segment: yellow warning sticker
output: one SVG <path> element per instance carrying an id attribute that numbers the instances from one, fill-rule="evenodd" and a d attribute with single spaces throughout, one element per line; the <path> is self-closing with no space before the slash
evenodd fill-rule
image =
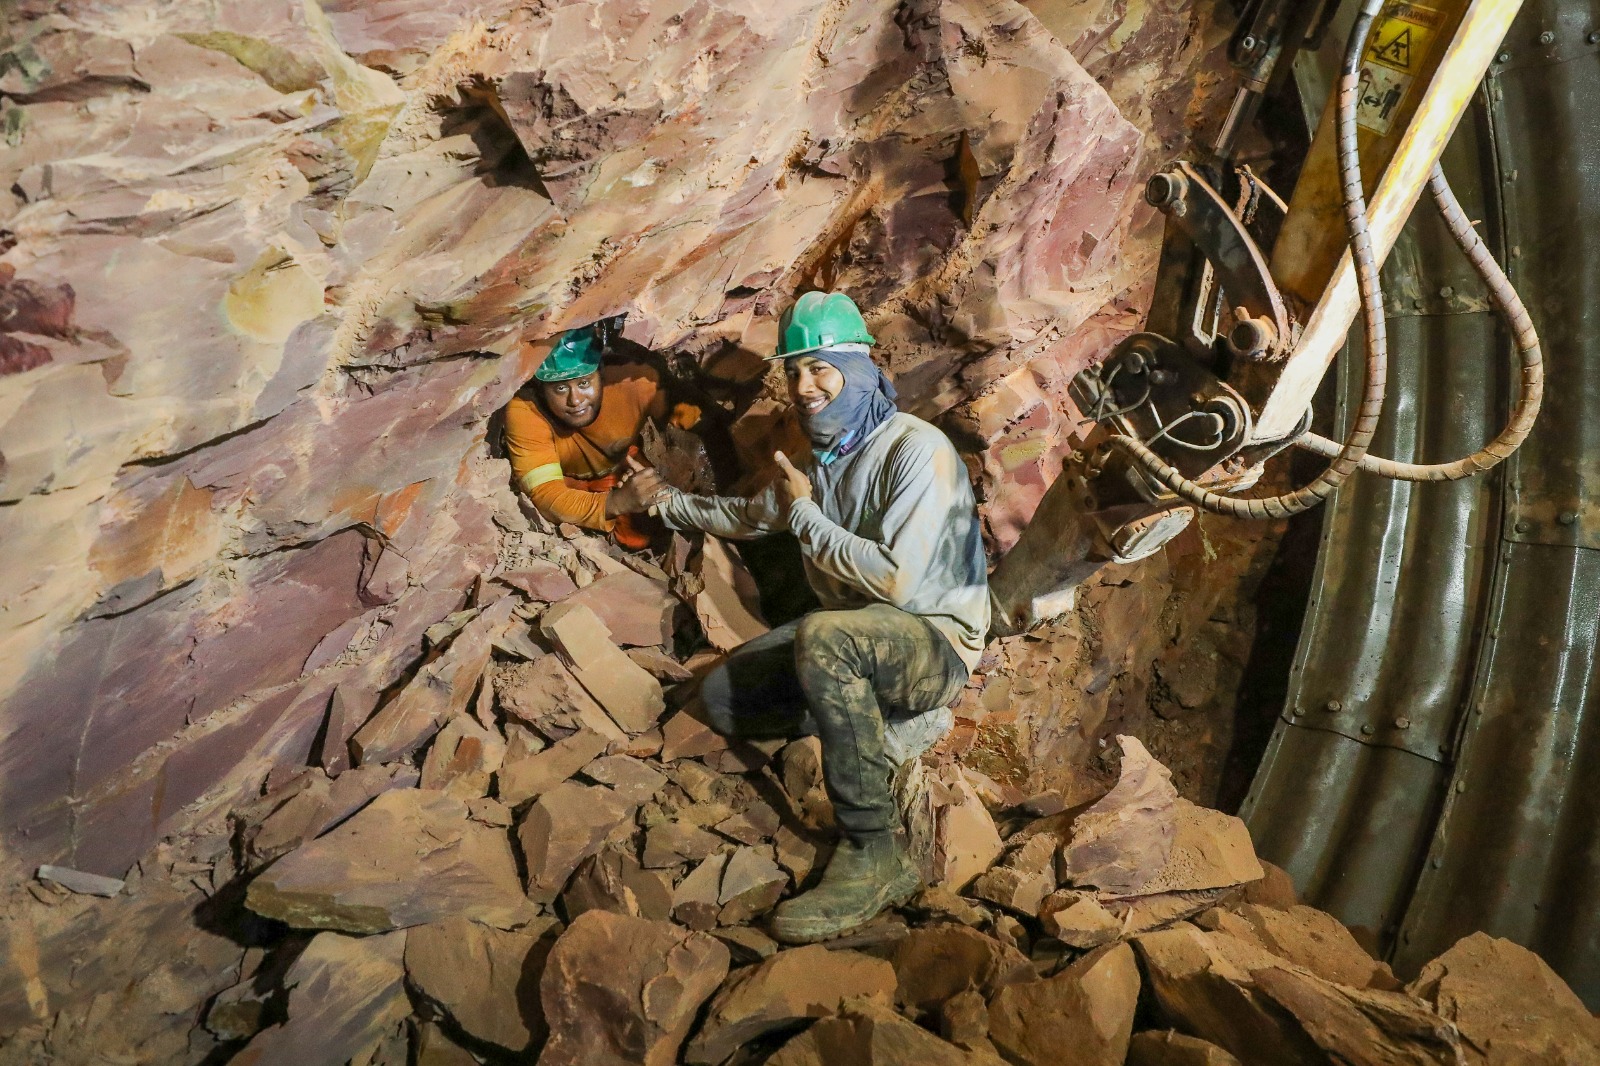
<path id="1" fill-rule="evenodd" d="M 1441 11 L 1409 3 L 1395 3 L 1385 8 L 1369 40 L 1367 59 L 1404 74 L 1415 75 L 1428 55 L 1432 41 L 1443 25 L 1444 17 Z"/>
<path id="2" fill-rule="evenodd" d="M 1444 14 L 1438 10 L 1407 2 L 1396 2 L 1386 5 L 1371 34 L 1362 70 L 1357 111 L 1357 124 L 1381 135 L 1388 134 L 1400 112 L 1402 103 L 1426 60 L 1433 43 L 1444 26 Z"/>

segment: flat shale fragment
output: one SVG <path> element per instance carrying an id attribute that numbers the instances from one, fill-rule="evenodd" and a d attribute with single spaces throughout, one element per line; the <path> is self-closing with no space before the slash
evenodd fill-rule
<path id="1" fill-rule="evenodd" d="M 253 911 L 299 928 L 336 929 L 352 933 L 376 933 L 458 917 L 474 918 L 490 924 L 507 925 L 532 916 L 533 911 L 523 894 L 506 834 L 468 819 L 466 804 L 441 792 L 403 789 L 384 793 L 342 826 L 279 859 L 252 882 L 245 901 Z"/>

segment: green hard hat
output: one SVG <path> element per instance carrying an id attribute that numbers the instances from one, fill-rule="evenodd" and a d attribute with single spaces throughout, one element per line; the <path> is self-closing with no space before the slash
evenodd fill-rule
<path id="1" fill-rule="evenodd" d="M 534 373 L 534 379 L 544 382 L 559 382 L 587 376 L 599 369 L 603 349 L 603 345 L 593 325 L 564 331 L 552 349 Z"/>
<path id="2" fill-rule="evenodd" d="M 846 294 L 811 291 L 801 295 L 796 302 L 781 318 L 777 353 L 769 358 L 786 358 L 838 344 L 874 344 L 861 313 L 852 299 Z"/>

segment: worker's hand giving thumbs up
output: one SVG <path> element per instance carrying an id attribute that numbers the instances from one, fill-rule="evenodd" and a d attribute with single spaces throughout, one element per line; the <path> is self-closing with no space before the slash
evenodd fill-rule
<path id="1" fill-rule="evenodd" d="M 808 477 L 794 466 L 782 451 L 776 451 L 773 456 L 780 469 L 780 473 L 775 483 L 776 492 L 780 509 L 786 514 L 794 502 L 799 499 L 810 499 L 812 495 L 812 485 Z"/>

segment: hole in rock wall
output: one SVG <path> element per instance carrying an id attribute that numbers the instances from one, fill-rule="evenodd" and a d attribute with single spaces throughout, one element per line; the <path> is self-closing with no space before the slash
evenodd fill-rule
<path id="1" fill-rule="evenodd" d="M 443 140 L 458 136 L 469 137 L 477 155 L 475 171 L 489 188 L 510 185 L 532 190 L 549 197 L 537 168 L 519 139 L 492 88 L 484 84 L 470 83 L 458 88 L 459 96 L 439 104 L 439 138 Z"/>

